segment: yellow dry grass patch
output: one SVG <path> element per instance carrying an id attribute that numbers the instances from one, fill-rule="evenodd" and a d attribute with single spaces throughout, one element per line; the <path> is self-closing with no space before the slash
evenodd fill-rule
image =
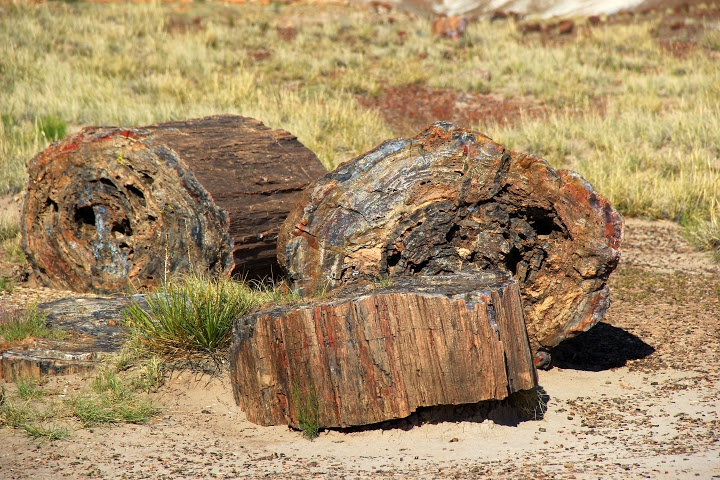
<path id="1" fill-rule="evenodd" d="M 290 130 L 330 168 L 394 136 L 379 114 L 359 107 L 357 95 L 378 95 L 385 86 L 424 84 L 433 87 L 494 94 L 506 98 L 525 97 L 551 107 L 550 118 L 530 119 L 503 127 L 493 124 L 470 125 L 515 150 L 538 153 L 556 166 L 575 168 L 626 215 L 673 219 L 689 226 L 699 244 L 716 249 L 720 243 L 717 200 L 720 196 L 720 71 L 717 67 L 718 35 L 709 27 L 699 46 L 682 57 L 671 56 L 652 38 L 650 30 L 660 22 L 660 17 L 640 17 L 632 24 L 580 28 L 577 37 L 547 44 L 520 33 L 515 22 L 471 22 L 463 41 L 432 38 L 429 20 L 393 12 L 392 19 L 362 6 L 223 5 L 219 3 L 196 3 L 190 6 L 149 3 L 97 4 L 72 3 L 8 4 L 0 18 L 0 127 L 0 192 L 18 191 L 24 183 L 24 164 L 50 141 L 42 118 L 62 118 L 70 132 L 86 124 L 136 125 L 222 113 L 236 113 L 260 119 L 270 127 Z M 478 71 L 491 72 L 489 79 Z"/>

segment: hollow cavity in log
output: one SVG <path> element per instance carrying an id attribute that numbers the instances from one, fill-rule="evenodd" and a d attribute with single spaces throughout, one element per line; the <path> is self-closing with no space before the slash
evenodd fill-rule
<path id="1" fill-rule="evenodd" d="M 49 147 L 30 162 L 21 226 L 24 251 L 37 276 L 45 285 L 78 291 L 113 292 L 153 286 L 173 275 L 190 272 L 216 273 L 225 272 L 250 278 L 260 278 L 281 272 L 274 258 L 279 227 L 303 188 L 326 171 L 314 154 L 304 147 L 288 132 L 270 129 L 257 120 L 231 115 L 222 115 L 200 119 L 159 124 L 138 128 L 88 127 Z"/>
<path id="2" fill-rule="evenodd" d="M 296 288 L 307 293 L 322 288 L 335 287 L 382 276 L 431 275 L 499 269 L 513 274 L 520 286 L 532 349 L 552 347 L 599 322 L 609 304 L 607 278 L 617 265 L 622 228 L 622 217 L 575 172 L 553 169 L 544 159 L 510 151 L 482 134 L 439 122 L 414 138 L 390 140 L 374 150 L 344 164 L 311 185 L 283 225 L 278 242 L 278 257 Z"/>

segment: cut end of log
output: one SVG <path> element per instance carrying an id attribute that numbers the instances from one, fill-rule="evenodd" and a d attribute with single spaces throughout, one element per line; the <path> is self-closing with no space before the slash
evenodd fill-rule
<path id="1" fill-rule="evenodd" d="M 520 286 L 532 349 L 549 348 L 599 322 L 609 304 L 607 279 L 618 263 L 623 218 L 575 172 L 553 169 L 544 159 L 510 151 L 482 134 L 439 122 L 413 138 L 392 140 L 341 166 L 309 186 L 281 229 L 277 256 L 296 288 L 307 293 L 383 276 L 432 275 L 497 269 L 511 273 Z"/>
<path id="2" fill-rule="evenodd" d="M 236 400 L 250 421 L 264 425 L 288 424 L 297 427 L 312 414 L 320 427 L 341 427 L 369 424 L 406 417 L 421 406 L 456 405 L 505 398 L 515 391 L 531 389 L 537 385 L 516 282 L 506 274 L 483 272 L 473 276 L 458 275 L 400 278 L 339 289 L 329 298 L 298 306 L 276 307 L 235 320 L 231 350 L 231 377 Z"/>
<path id="3" fill-rule="evenodd" d="M 138 128 L 88 127 L 49 147 L 32 159 L 28 167 L 29 182 L 25 194 L 21 227 L 25 254 L 41 282 L 56 288 L 105 293 L 152 287 L 174 275 L 193 272 L 214 274 L 225 273 L 259 279 L 281 271 L 274 258 L 279 227 L 302 189 L 325 171 L 318 159 L 288 132 L 270 129 L 257 120 L 231 115 L 222 115 L 187 121 L 159 124 Z"/>

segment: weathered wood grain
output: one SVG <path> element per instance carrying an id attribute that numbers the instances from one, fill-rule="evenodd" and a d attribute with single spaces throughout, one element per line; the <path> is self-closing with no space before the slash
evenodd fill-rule
<path id="1" fill-rule="evenodd" d="M 382 276 L 429 275 L 498 269 L 512 273 L 519 283 L 532 349 L 547 348 L 590 328 L 601 319 L 609 304 L 607 279 L 618 263 L 622 224 L 621 216 L 575 172 L 553 169 L 545 160 L 526 154 L 512 152 L 480 133 L 458 128 L 452 124 L 438 123 L 413 138 L 390 140 L 364 155 L 341 165 L 309 187 L 282 227 L 278 243 L 278 257 L 296 288 L 307 293 L 323 288 L 332 288 Z"/>
<path id="2" fill-rule="evenodd" d="M 510 393 L 536 387 L 536 377 L 522 314 L 517 283 L 508 275 L 482 272 L 471 276 L 460 275 L 396 278 L 389 287 L 373 284 L 341 288 L 330 298 L 298 306 L 278 307 L 243 317 L 235 321 L 230 355 L 232 384 L 236 400 L 250 421 L 264 425 L 290 424 L 297 427 L 303 411 L 316 400 L 319 427 L 340 427 L 369 424 L 408 416 L 420 406 L 463 404 L 507 397 Z"/>
<path id="3" fill-rule="evenodd" d="M 275 257 L 276 241 L 279 227 L 303 188 L 326 171 L 315 155 L 288 132 L 270 129 L 257 120 L 233 115 L 222 115 L 199 119 L 159 124 L 136 128 L 88 127 L 47 148 L 28 163 L 29 180 L 25 195 L 21 226 L 24 251 L 37 276 L 45 285 L 78 291 L 111 292 L 155 285 L 166 276 L 191 271 L 217 273 L 224 271 L 251 278 L 280 273 Z"/>

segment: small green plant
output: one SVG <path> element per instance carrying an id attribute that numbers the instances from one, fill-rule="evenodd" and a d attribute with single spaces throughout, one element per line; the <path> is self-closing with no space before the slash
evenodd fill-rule
<path id="1" fill-rule="evenodd" d="M 54 141 L 63 138 L 67 135 L 67 124 L 60 118 L 53 115 L 47 115 L 38 119 L 37 123 L 37 127 L 40 134 L 49 140 Z"/>
<path id="2" fill-rule="evenodd" d="M 296 381 L 294 381 L 291 388 L 291 395 L 294 409 L 297 415 L 298 423 L 304 437 L 311 441 L 319 436 L 319 407 L 318 398 L 313 385 L 309 387 L 307 392 L 303 394 L 303 391 Z"/>
<path id="3" fill-rule="evenodd" d="M 24 254 L 21 247 L 21 241 L 19 221 L 15 216 L 5 214 L 0 216 L 0 251 L 5 254 L 5 261 L 11 263 L 25 263 L 26 261 Z"/>
<path id="4" fill-rule="evenodd" d="M 374 279 L 372 283 L 372 288 L 386 288 L 392 285 L 393 283 L 393 278 L 386 274 L 384 274 Z"/>
<path id="5" fill-rule="evenodd" d="M 132 423 L 138 424 L 147 422 L 151 418 L 158 413 L 158 410 L 149 399 L 134 395 L 127 395 L 123 390 L 123 394 L 120 398 L 111 392 L 94 395 L 86 393 L 68 399 L 66 403 L 70 408 L 73 416 L 80 422 L 83 427 L 90 427 L 105 424 Z"/>
<path id="6" fill-rule="evenodd" d="M 684 232 L 689 241 L 699 248 L 711 252 L 716 260 L 720 261 L 720 201 L 713 199 L 710 206 L 708 219 L 693 219 L 683 222 L 686 228 Z"/>
<path id="7" fill-rule="evenodd" d="M 537 387 L 532 389 L 518 391 L 511 394 L 508 398 L 508 402 L 516 411 L 521 419 L 526 420 L 542 420 L 547 410 L 547 396 L 541 388 Z"/>
<path id="8" fill-rule="evenodd" d="M 24 400 L 31 400 L 35 398 L 40 397 L 46 393 L 38 388 L 39 384 L 38 380 L 34 378 L 25 378 L 27 379 L 18 380 L 16 384 L 20 397 Z"/>
<path id="9" fill-rule="evenodd" d="M 15 283 L 12 279 L 2 276 L 0 278 L 0 294 L 5 293 L 10 293 L 14 290 L 15 284 Z"/>
<path id="10" fill-rule="evenodd" d="M 24 424 L 23 427 L 30 436 L 37 439 L 52 440 L 60 440 L 69 436 L 69 431 L 67 427 L 54 425 L 50 427 L 46 427 L 35 424 Z"/>
<path id="11" fill-rule="evenodd" d="M 6 401 L 0 408 L 0 425 L 4 425 L 16 428 L 22 428 L 33 418 L 33 412 L 28 407 L 26 402 L 22 407 L 18 407 L 13 404 Z"/>
<path id="12" fill-rule="evenodd" d="M 47 392 L 42 390 L 43 383 L 35 379 L 21 379 L 16 382 L 16 390 L 6 391 L 5 387 L 0 388 L 0 425 L 24 430 L 29 435 L 37 439 L 56 440 L 64 438 L 71 433 L 67 426 L 77 425 L 84 427 L 125 423 L 145 423 L 160 411 L 145 393 L 153 385 L 159 385 L 162 380 L 162 363 L 159 359 L 134 357 L 128 353 L 124 356 L 131 359 L 132 367 L 111 356 L 104 360 L 96 374 L 89 383 L 79 394 L 60 399 L 56 396 L 56 392 Z M 119 370 L 115 367 L 122 362 L 125 370 Z"/>
<path id="13" fill-rule="evenodd" d="M 17 219 L 8 215 L 2 215 L 0 218 L 0 243 L 4 243 L 5 241 L 14 239 L 19 236 L 20 232 L 20 228 L 19 223 Z"/>
<path id="14" fill-rule="evenodd" d="M 257 306 L 271 301 L 276 295 L 274 290 L 262 287 L 253 288 L 245 283 L 222 277 L 210 279 L 199 276 L 188 276 L 177 281 L 171 282 L 146 297 L 148 309 L 144 310 L 136 301 L 124 311 L 125 323 L 130 329 L 132 339 L 142 350 L 172 359 L 199 360 L 210 358 L 218 368 L 224 363 L 225 352 L 229 344 L 233 320 Z"/>
<path id="15" fill-rule="evenodd" d="M 47 318 L 47 314 L 39 310 L 36 305 L 30 305 L 25 311 L 9 310 L 0 310 L 0 335 L 5 341 L 10 342 L 22 340 L 32 337 L 41 338 L 63 338 L 65 334 L 61 331 L 49 329 L 46 324 Z"/>

